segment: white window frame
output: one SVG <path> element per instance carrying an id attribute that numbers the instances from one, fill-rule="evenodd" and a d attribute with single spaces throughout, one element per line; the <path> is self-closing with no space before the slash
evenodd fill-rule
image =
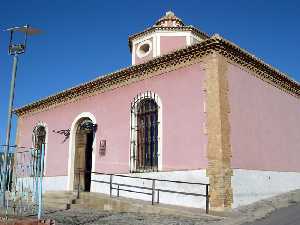
<path id="1" fill-rule="evenodd" d="M 130 117 L 130 145 L 129 166 L 129 171 L 132 172 L 136 172 L 136 161 L 137 160 L 132 157 L 137 155 L 136 142 L 137 144 L 137 133 L 135 129 L 134 129 L 137 125 L 137 117 L 133 115 L 136 112 L 138 103 L 142 100 L 148 98 L 153 99 L 156 103 L 158 106 L 158 150 L 157 154 L 158 160 L 158 166 L 157 170 L 162 172 L 163 168 L 163 153 L 162 149 L 163 143 L 163 125 L 162 110 L 163 110 L 161 98 L 160 99 L 159 95 L 154 92 L 150 91 L 146 91 L 146 92 L 139 94 L 133 98 L 133 102 L 131 103 L 130 112 L 131 116 Z"/>
<path id="2" fill-rule="evenodd" d="M 80 120 L 84 118 L 88 118 L 94 123 L 92 124 L 97 124 L 95 116 L 91 113 L 89 112 L 85 112 L 81 113 L 73 120 L 70 131 L 69 149 L 68 166 L 68 177 L 67 190 L 73 191 L 74 181 L 74 168 L 75 160 L 76 140 L 76 133 L 79 123 Z M 96 153 L 96 149 L 97 137 L 95 134 L 92 147 L 93 147 L 92 160 L 92 172 L 95 172 Z M 91 190 L 92 192 L 94 187 L 91 183 Z"/>

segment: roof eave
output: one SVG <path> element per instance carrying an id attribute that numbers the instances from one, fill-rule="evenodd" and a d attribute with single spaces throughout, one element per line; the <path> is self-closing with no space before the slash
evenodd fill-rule
<path id="1" fill-rule="evenodd" d="M 256 67 L 260 67 L 259 69 L 267 74 L 271 74 L 272 78 L 279 80 L 282 84 L 280 85 L 291 85 L 293 89 L 293 94 L 299 97 L 300 95 L 300 84 L 296 81 L 292 79 L 286 74 L 281 72 L 250 53 L 231 42 L 223 38 L 218 35 L 213 35 L 212 37 L 201 42 L 183 49 L 178 50 L 170 53 L 153 59 L 141 64 L 131 66 L 109 74 L 97 78 L 91 81 L 85 83 L 60 92 L 56 94 L 52 95 L 40 100 L 21 107 L 14 110 L 17 115 L 26 114 L 26 112 L 30 111 L 41 106 L 49 104 L 56 99 L 60 99 L 64 102 L 63 98 L 67 97 L 69 99 L 78 92 L 84 94 L 84 90 L 88 90 L 94 86 L 98 84 L 105 83 L 120 77 L 121 76 L 127 76 L 133 73 L 138 73 L 142 71 L 146 68 L 150 68 L 169 61 L 174 58 L 179 57 L 183 57 L 189 54 L 202 51 L 207 51 L 207 49 L 218 51 L 227 57 L 231 57 L 230 54 L 234 57 L 238 58 L 237 62 L 246 62 L 250 65 Z M 225 55 L 228 54 L 229 56 Z"/>

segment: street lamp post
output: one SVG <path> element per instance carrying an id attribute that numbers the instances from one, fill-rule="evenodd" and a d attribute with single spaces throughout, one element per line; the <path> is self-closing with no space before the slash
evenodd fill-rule
<path id="1" fill-rule="evenodd" d="M 13 109 L 14 95 L 16 75 L 17 69 L 18 59 L 18 55 L 21 54 L 25 53 L 28 35 L 32 35 L 37 34 L 41 31 L 40 30 L 29 27 L 29 25 L 24 25 L 26 26 L 19 27 L 15 27 L 7 29 L 6 31 L 10 33 L 10 38 L 8 50 L 8 54 L 13 56 L 13 63 L 11 80 L 10 89 L 9 101 L 8 110 L 8 114 L 6 134 L 5 148 L 4 163 L 4 177 L 2 182 L 3 194 L 3 207 L 5 207 L 5 193 L 7 189 L 8 185 L 7 186 L 8 164 L 8 157 L 10 145 L 11 129 L 12 113 Z M 24 40 L 19 43 L 15 43 L 15 42 L 14 38 L 16 33 L 23 33 L 24 35 Z"/>

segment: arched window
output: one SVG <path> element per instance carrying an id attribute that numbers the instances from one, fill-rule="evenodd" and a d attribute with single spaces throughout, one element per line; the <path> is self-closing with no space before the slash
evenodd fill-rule
<path id="1" fill-rule="evenodd" d="M 145 94 L 138 96 L 132 104 L 131 131 L 132 131 L 131 136 L 132 140 L 131 141 L 132 146 L 131 155 L 131 172 L 137 172 L 158 171 L 159 147 L 159 106 L 157 103 L 157 97 L 154 93 L 150 92 L 146 92 Z"/>
<path id="2" fill-rule="evenodd" d="M 46 128 L 43 126 L 37 126 L 34 131 L 34 148 L 40 150 L 41 150 L 42 146 L 42 144 L 45 144 L 46 140 Z"/>
<path id="3" fill-rule="evenodd" d="M 44 173 L 44 166 L 42 169 L 42 157 L 41 158 L 42 145 L 44 145 L 44 154 L 43 156 L 45 156 L 45 152 L 46 136 L 46 127 L 42 125 L 39 125 L 35 127 L 33 133 L 33 146 L 35 150 L 33 152 L 33 171 L 32 171 L 34 176 L 39 176 L 39 175 Z"/>

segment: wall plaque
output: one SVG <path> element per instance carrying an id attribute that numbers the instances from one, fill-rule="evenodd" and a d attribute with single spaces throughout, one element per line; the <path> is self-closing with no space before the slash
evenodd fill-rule
<path id="1" fill-rule="evenodd" d="M 100 144 L 99 151 L 100 156 L 105 156 L 106 154 L 106 140 L 100 140 Z"/>

